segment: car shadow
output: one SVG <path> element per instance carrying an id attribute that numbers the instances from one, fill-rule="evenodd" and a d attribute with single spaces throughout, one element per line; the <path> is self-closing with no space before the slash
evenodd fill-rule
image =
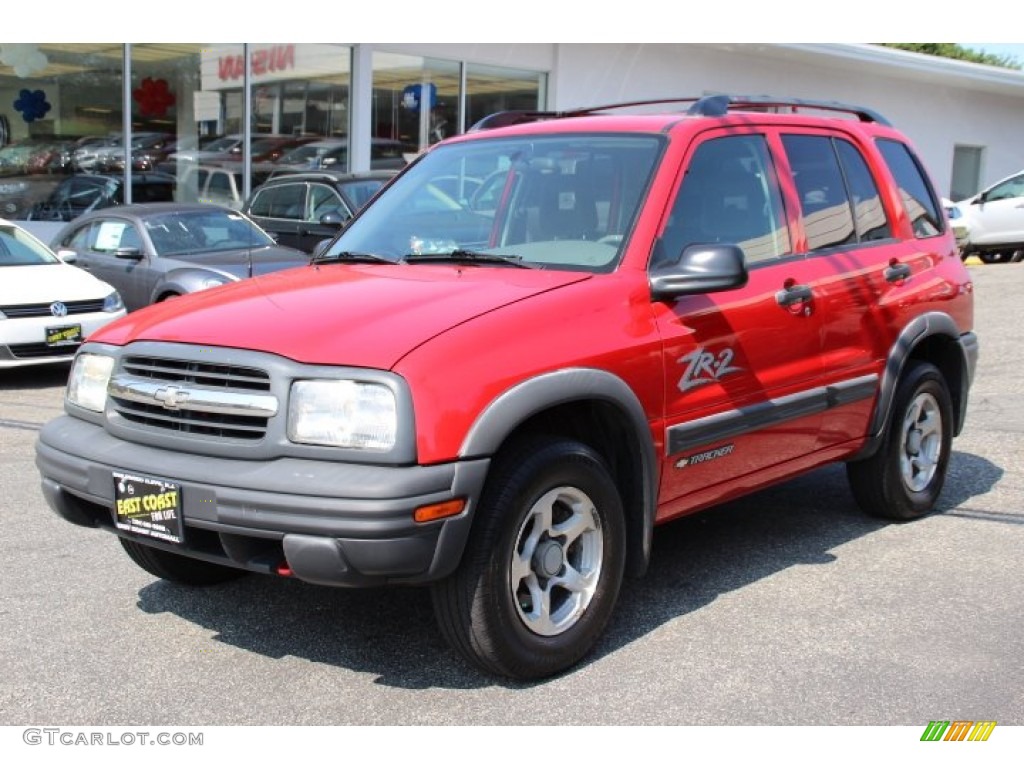
<path id="1" fill-rule="evenodd" d="M 0 391 L 31 390 L 53 387 L 61 387 L 66 386 L 71 366 L 70 362 L 60 362 L 26 366 L 8 369 L 0 371 Z"/>
<path id="2" fill-rule="evenodd" d="M 292 657 L 375 675 L 376 684 L 406 689 L 446 688 L 469 689 L 497 686 L 520 690 L 544 683 L 517 683 L 490 677 L 477 671 L 449 648 L 435 625 L 427 588 L 335 589 L 270 577 L 253 576 L 200 591 L 158 580 L 139 590 L 139 608 L 150 614 L 169 612 L 214 632 L 212 640 L 272 658 Z M 833 549 L 885 527 L 888 523 L 864 515 L 853 502 L 842 465 L 833 465 L 780 485 L 658 527 L 655 533 L 651 564 L 645 577 L 625 584 L 609 628 L 589 657 L 564 675 L 570 675 L 654 631 L 665 623 L 686 615 L 727 594 L 797 564 L 813 564 L 826 568 L 838 560 Z M 992 488 L 1004 471 L 984 458 L 955 452 L 947 485 L 934 514 L 944 514 Z"/>

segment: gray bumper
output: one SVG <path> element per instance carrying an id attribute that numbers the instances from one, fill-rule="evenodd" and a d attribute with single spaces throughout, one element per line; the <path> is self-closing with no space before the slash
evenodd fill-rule
<path id="1" fill-rule="evenodd" d="M 113 525 L 114 471 L 129 471 L 179 483 L 186 542 L 179 546 L 145 538 L 145 544 L 218 563 L 266 573 L 280 572 L 283 566 L 304 581 L 341 586 L 427 582 L 447 576 L 459 563 L 489 463 L 487 459 L 428 466 L 393 467 L 286 458 L 264 461 L 248 461 L 175 452 L 126 442 L 109 435 L 103 428 L 65 415 L 47 424 L 40 433 L 36 457 L 44 495 L 52 508 L 72 523 L 116 530 Z M 421 505 L 465 497 L 468 508 L 458 516 L 434 523 L 415 524 L 411 513 Z"/>

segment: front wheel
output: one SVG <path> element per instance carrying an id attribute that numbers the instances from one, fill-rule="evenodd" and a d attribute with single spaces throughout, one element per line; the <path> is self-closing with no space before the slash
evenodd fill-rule
<path id="1" fill-rule="evenodd" d="M 951 449 L 953 418 L 951 398 L 944 377 L 933 364 L 913 360 L 899 382 L 894 400 L 892 413 L 881 448 L 869 458 L 847 464 L 848 478 L 856 500 L 862 509 L 873 516 L 897 520 L 911 520 L 924 515 L 933 507 L 943 487 Z"/>
<path id="2" fill-rule="evenodd" d="M 521 680 L 544 678 L 572 666 L 591 649 L 610 618 L 621 585 L 625 559 L 625 522 L 620 496 L 603 459 L 590 447 L 573 440 L 547 438 L 521 442 L 497 458 L 474 521 L 474 525 L 460 569 L 431 589 L 437 623 L 450 644 L 474 665 L 490 673 Z"/>

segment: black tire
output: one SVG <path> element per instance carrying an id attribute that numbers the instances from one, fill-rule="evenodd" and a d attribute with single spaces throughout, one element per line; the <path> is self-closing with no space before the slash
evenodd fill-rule
<path id="1" fill-rule="evenodd" d="M 623 578 L 625 558 L 625 523 L 621 498 L 603 458 L 587 445 L 569 439 L 539 438 L 518 443 L 497 457 L 474 520 L 474 526 L 458 571 L 432 587 L 433 607 L 440 629 L 452 647 L 473 664 L 488 673 L 519 680 L 547 678 L 573 665 L 591 650 L 611 616 Z M 559 523 L 576 520 L 575 536 L 561 532 Z M 547 603 L 538 597 L 547 594 Z"/>
<path id="2" fill-rule="evenodd" d="M 943 487 L 951 449 L 953 422 L 952 402 L 946 382 L 940 371 L 931 363 L 911 361 L 901 378 L 894 399 L 892 411 L 880 449 L 869 458 L 847 464 L 848 479 L 858 505 L 868 514 L 881 518 L 904 521 L 919 518 L 932 509 Z"/>
<path id="3" fill-rule="evenodd" d="M 1024 249 L 1017 249 L 1013 251 L 1009 260 L 1012 263 L 1019 263 L 1024 261 Z"/>
<path id="4" fill-rule="evenodd" d="M 131 540 L 119 537 L 122 546 L 130 558 L 140 567 L 156 577 L 180 584 L 192 586 L 208 586 L 236 579 L 248 574 L 243 570 L 219 565 L 169 552 Z"/>

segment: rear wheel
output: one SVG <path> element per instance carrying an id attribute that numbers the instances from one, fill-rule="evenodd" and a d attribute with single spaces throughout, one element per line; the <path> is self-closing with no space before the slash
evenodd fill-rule
<path id="1" fill-rule="evenodd" d="M 239 578 L 246 575 L 246 571 L 179 555 L 139 543 L 135 541 L 119 537 L 119 541 L 127 554 L 137 565 L 158 578 L 190 586 L 207 586 Z"/>
<path id="2" fill-rule="evenodd" d="M 862 509 L 873 516 L 897 520 L 911 520 L 926 514 L 934 505 L 943 487 L 951 449 L 953 422 L 952 405 L 947 384 L 940 371 L 932 364 L 913 360 L 902 377 L 894 399 L 892 411 L 882 445 L 874 455 L 866 459 L 847 464 L 848 476 L 855 498 Z"/>
<path id="3" fill-rule="evenodd" d="M 458 572 L 432 587 L 434 609 L 440 628 L 451 645 L 473 664 L 490 673 L 517 679 L 538 679 L 560 672 L 580 660 L 592 647 L 607 624 L 618 595 L 625 563 L 625 526 L 621 499 L 603 459 L 591 448 L 577 441 L 549 438 L 523 442 L 498 456 L 474 522 L 474 527 Z"/>

